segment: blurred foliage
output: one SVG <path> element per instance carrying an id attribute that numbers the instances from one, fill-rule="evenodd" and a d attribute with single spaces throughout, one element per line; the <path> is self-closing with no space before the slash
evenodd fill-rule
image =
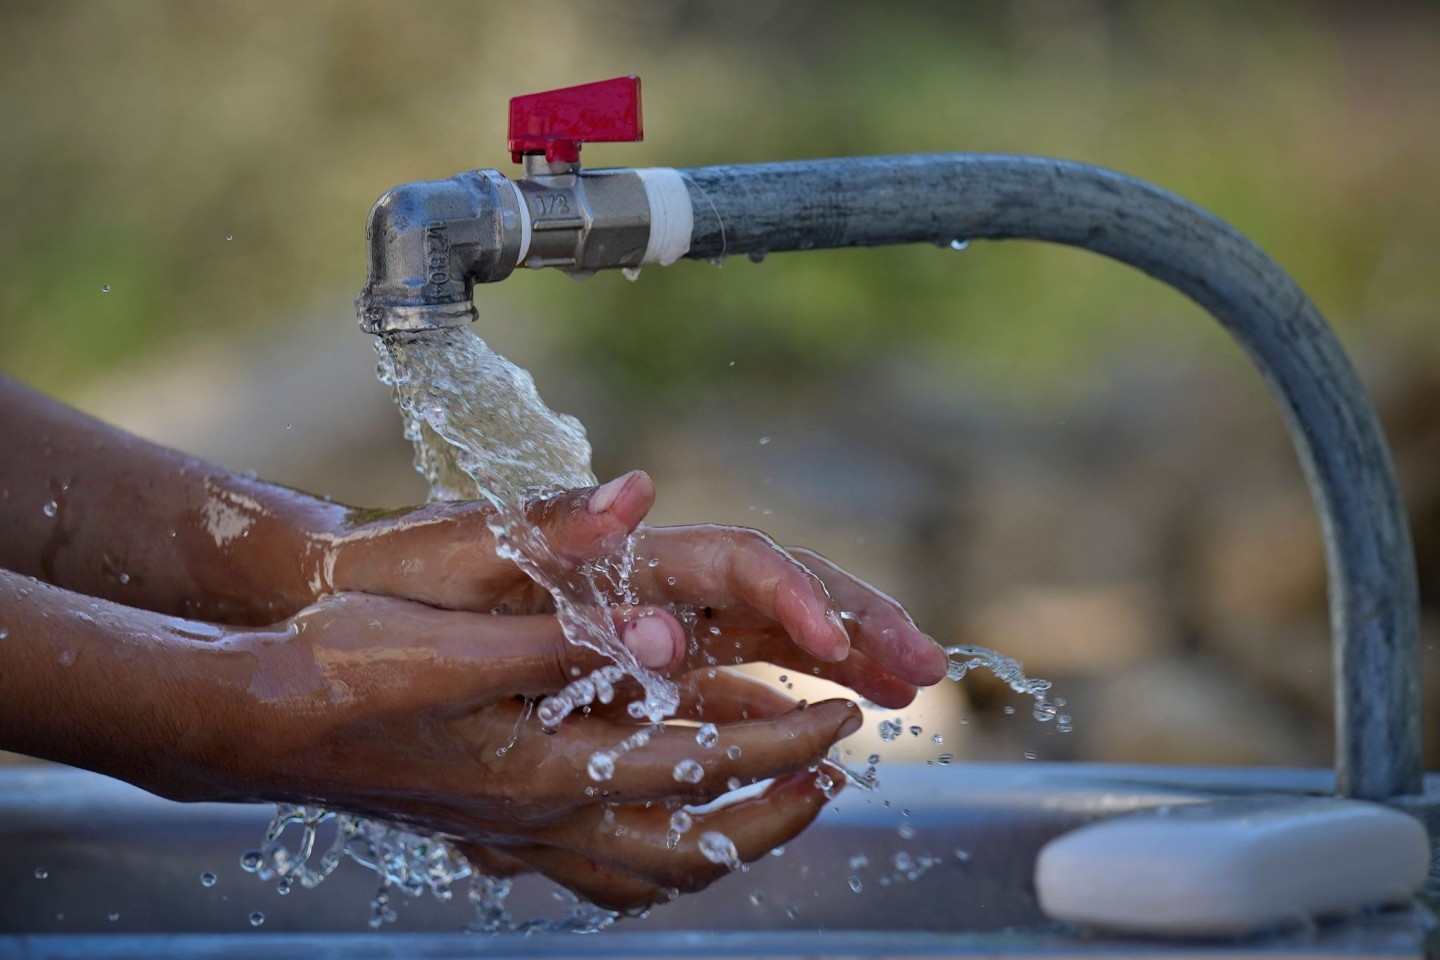
<path id="1" fill-rule="evenodd" d="M 10 0 L 1 6 L 0 148 L 0 367 L 63 395 L 104 368 L 218 330 L 272 330 L 300 310 L 350 297 L 363 283 L 362 223 L 373 198 L 393 184 L 485 165 L 510 171 L 502 127 L 509 95 L 629 72 L 645 78 L 646 143 L 588 147 L 589 165 L 684 165 L 884 152 L 995 151 L 1058 155 L 1125 170 L 1186 195 L 1238 225 L 1286 265 L 1345 334 L 1432 339 L 1440 197 L 1432 178 L 1440 162 L 1440 9 L 1431 4 L 1340 5 L 1016 0 L 1010 3 L 710 2 L 393 3 L 386 0 L 233 3 Z M 1073 251 L 978 243 L 962 254 L 929 248 L 780 255 L 765 262 L 649 268 L 635 285 L 609 273 L 579 285 L 549 274 L 523 275 L 476 297 L 480 310 L 541 317 L 561 353 L 635 404 L 678 397 L 698 377 L 723 375 L 781 386 L 845 375 L 887 350 L 983 379 L 1057 383 L 1100 351 L 1170 315 L 1196 313 L 1144 278 Z M 1162 323 L 1184 341 L 1201 323 Z M 337 335 L 354 335 L 337 315 Z"/>

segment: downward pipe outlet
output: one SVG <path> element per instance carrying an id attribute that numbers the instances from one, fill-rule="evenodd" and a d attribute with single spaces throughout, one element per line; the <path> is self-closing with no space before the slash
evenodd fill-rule
<path id="1" fill-rule="evenodd" d="M 370 220 L 370 279 L 358 302 L 363 327 L 371 332 L 459 324 L 475 317 L 469 301 L 472 284 L 502 279 L 528 258 L 523 246 L 551 251 L 536 262 L 576 271 L 748 253 L 980 239 L 1034 239 L 1080 247 L 1126 263 L 1179 290 L 1214 315 L 1250 357 L 1280 405 L 1320 515 L 1328 569 L 1336 687 L 1338 792 L 1370 800 L 1420 793 L 1422 773 L 1417 584 L 1409 532 L 1384 437 L 1360 381 L 1320 313 L 1293 281 L 1254 244 L 1221 220 L 1170 193 L 1131 178 L 1090 166 L 1041 158 L 975 155 L 912 155 L 652 171 L 579 172 L 567 164 L 537 163 L 533 175 L 512 185 L 494 170 L 463 174 L 449 181 L 398 187 L 378 202 Z M 620 188 L 605 205 L 587 199 L 602 177 Z M 579 211 L 565 224 L 545 223 L 562 199 Z M 596 230 L 624 239 L 596 241 Z M 643 191 L 624 180 L 640 177 Z"/>

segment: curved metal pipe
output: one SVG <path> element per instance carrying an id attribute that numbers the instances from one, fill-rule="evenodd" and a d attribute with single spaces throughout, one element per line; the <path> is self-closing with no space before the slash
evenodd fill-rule
<path id="1" fill-rule="evenodd" d="M 1281 406 L 1319 512 L 1328 566 L 1335 669 L 1338 790 L 1345 795 L 1375 800 L 1420 793 L 1422 776 L 1417 585 L 1410 536 L 1384 437 L 1363 386 L 1321 314 L 1288 275 L 1248 239 L 1218 218 L 1166 191 L 1117 173 L 1071 162 L 1026 157 L 973 155 L 913 155 L 683 169 L 695 213 L 690 258 L 711 258 L 741 253 L 980 239 L 1035 239 L 1080 247 L 1129 264 L 1178 290 L 1212 313 L 1247 352 Z"/>

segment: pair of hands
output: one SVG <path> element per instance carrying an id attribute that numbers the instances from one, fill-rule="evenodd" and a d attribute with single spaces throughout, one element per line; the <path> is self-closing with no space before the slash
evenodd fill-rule
<path id="1" fill-rule="evenodd" d="M 640 527 L 655 498 L 650 478 L 636 471 L 595 490 L 575 491 L 530 505 L 528 512 L 560 559 L 576 565 L 610 552 L 633 532 L 639 556 L 631 583 L 641 606 L 617 613 L 620 637 L 644 665 L 675 680 L 682 693 L 676 720 L 716 724 L 720 738 L 713 748 L 697 745 L 694 725 L 666 723 L 642 747 L 617 755 L 612 778 L 597 783 L 586 772 L 592 753 L 613 748 L 640 727 L 624 708 L 638 687 L 568 719 L 551 735 L 531 716 L 525 699 L 549 696 L 607 661 L 565 640 L 547 595 L 512 563 L 497 556 L 481 504 L 437 504 L 356 525 L 308 552 L 312 577 L 329 595 L 278 625 L 233 631 L 225 644 L 247 662 L 248 748 L 227 747 L 228 795 L 327 805 L 449 835 L 481 871 L 499 876 L 534 869 L 607 908 L 632 910 L 708 884 L 731 868 L 706 858 L 698 841 L 715 830 L 731 838 L 741 861 L 753 860 L 805 829 L 827 799 L 813 771 L 833 744 L 859 727 L 861 713 L 851 701 L 833 700 L 804 707 L 783 693 L 722 666 L 759 660 L 830 679 L 883 706 L 902 706 L 945 674 L 944 652 L 918 630 L 898 604 L 812 552 L 782 549 L 756 531 L 719 526 Z M 771 778 L 775 781 L 761 794 L 695 817 L 675 847 L 666 841 L 674 808 L 714 800 L 732 787 Z M 685 757 L 698 761 L 704 773 L 696 783 L 677 782 L 672 770 Z M 695 609 L 700 627 L 689 635 L 673 610 Z"/>

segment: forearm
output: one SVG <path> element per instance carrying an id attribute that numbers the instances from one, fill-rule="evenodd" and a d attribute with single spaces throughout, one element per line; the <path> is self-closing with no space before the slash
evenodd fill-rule
<path id="1" fill-rule="evenodd" d="M 331 539 L 346 523 L 347 508 L 235 473 L 217 465 L 152 444 L 76 412 L 5 377 L 0 381 L 0 565 L 70 590 L 155 611 L 220 622 L 263 623 L 285 618 L 325 589 L 325 556 Z"/>
<path id="2" fill-rule="evenodd" d="M 9 571 L 0 570 L 0 748 L 98 771 L 176 799 L 216 799 L 231 792 L 227 779 L 236 744 L 254 735 L 241 714 L 253 666 L 249 656 L 228 643 L 220 628 L 83 597 Z"/>

